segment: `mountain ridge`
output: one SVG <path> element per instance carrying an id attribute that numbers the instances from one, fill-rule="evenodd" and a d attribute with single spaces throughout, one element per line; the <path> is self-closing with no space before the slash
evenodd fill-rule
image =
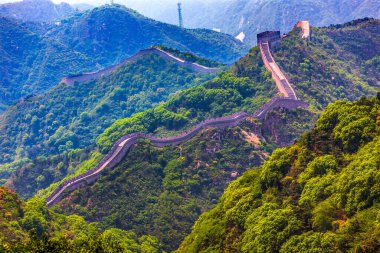
<path id="1" fill-rule="evenodd" d="M 106 68 L 96 72 L 88 72 L 80 74 L 64 77 L 60 82 L 68 85 L 72 85 L 76 82 L 82 83 L 83 82 L 87 82 L 109 74 L 115 71 L 125 65 L 135 61 L 142 56 L 149 54 L 155 54 L 161 56 L 167 60 L 175 62 L 179 66 L 187 68 L 195 72 L 205 74 L 210 74 L 219 72 L 222 69 L 218 68 L 209 67 L 201 65 L 195 62 L 188 62 L 182 59 L 177 57 L 166 51 L 157 47 L 151 47 L 153 48 L 145 49 L 141 50 L 132 56 L 124 60 L 120 63 Z"/>

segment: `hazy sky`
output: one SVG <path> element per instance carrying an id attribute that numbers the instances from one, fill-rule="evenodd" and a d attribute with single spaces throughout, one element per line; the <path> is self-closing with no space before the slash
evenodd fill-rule
<path id="1" fill-rule="evenodd" d="M 56 3 L 65 2 L 72 4 L 81 3 L 88 3 L 94 5 L 98 5 L 111 2 L 109 1 L 111 0 L 63 0 L 65 1 L 59 0 L 51 0 Z M 134 3 L 138 2 L 145 3 L 150 2 L 146 0 L 114 0 L 115 3 L 127 4 L 129 2 L 134 2 Z M 0 4 L 4 3 L 13 2 L 19 2 L 22 0 L 0 0 Z M 170 2 L 175 3 L 179 1 L 177 0 L 161 0 L 161 1 L 166 3 Z M 204 0 L 206 1 L 208 0 Z"/>

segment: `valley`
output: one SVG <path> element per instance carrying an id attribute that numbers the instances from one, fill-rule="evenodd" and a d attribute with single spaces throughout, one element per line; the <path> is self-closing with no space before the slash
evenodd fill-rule
<path id="1" fill-rule="evenodd" d="M 220 1 L 213 10 L 203 10 L 212 23 L 224 18 L 223 31 L 241 32 L 238 39 L 214 29 L 190 29 L 157 21 L 117 3 L 79 10 L 65 3 L 55 4 L 49 0 L 25 1 L 0 6 L 0 142 L 0 252 L 55 252 L 59 253 L 88 252 L 264 252 L 377 252 L 380 247 L 379 221 L 379 195 L 380 73 L 380 20 L 371 18 L 352 19 L 348 17 L 375 14 L 377 6 L 371 2 L 338 4 L 309 0 L 296 6 L 293 1 Z M 349 22 L 321 27 L 315 24 L 341 19 L 343 12 Z M 185 14 L 189 5 L 194 4 L 193 12 L 210 3 L 196 4 L 196 0 L 183 3 Z M 210 23 L 202 21 L 201 12 L 192 17 L 207 27 Z M 290 9 L 294 10 L 291 18 L 283 14 Z M 233 26 L 235 19 L 240 19 L 238 28 Z M 312 20 L 300 19 L 303 14 Z M 339 12 L 330 13 L 339 6 Z"/>

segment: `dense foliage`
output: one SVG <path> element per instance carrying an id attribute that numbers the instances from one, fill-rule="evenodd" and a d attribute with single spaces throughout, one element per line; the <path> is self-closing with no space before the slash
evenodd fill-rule
<path id="1" fill-rule="evenodd" d="M 62 212 L 79 214 L 89 221 L 99 221 L 102 228 L 115 227 L 128 230 L 133 230 L 138 235 L 148 234 L 156 237 L 164 245 L 165 250 L 175 250 L 189 232 L 194 222 L 201 213 L 213 207 L 229 182 L 248 168 L 259 165 L 273 146 L 272 134 L 283 140 L 292 141 L 292 137 L 287 135 L 277 128 L 265 122 L 261 125 L 251 118 L 238 127 L 226 130 L 215 129 L 205 130 L 192 139 L 176 147 L 155 148 L 146 141 L 139 142 L 136 147 L 132 148 L 122 162 L 111 171 L 105 171 L 103 176 L 92 185 L 83 188 L 70 194 L 54 208 Z M 280 122 L 286 133 L 290 130 L 294 121 L 307 125 L 306 118 L 307 112 L 300 111 L 287 114 L 278 110 L 278 115 L 271 115 L 271 120 Z"/>
<path id="2" fill-rule="evenodd" d="M 318 29 L 314 31 L 313 39 L 310 43 L 300 39 L 298 28 L 282 41 L 282 45 L 276 49 L 275 56 L 281 66 L 291 78 L 292 82 L 301 98 L 310 102 L 313 110 L 318 110 L 334 99 L 346 97 L 350 99 L 354 99 L 363 94 L 372 93 L 378 86 L 378 76 L 360 74 L 361 62 L 376 59 L 378 50 L 369 52 L 365 51 L 366 45 L 375 46 L 378 40 L 379 21 L 361 20 L 336 28 L 332 27 Z M 258 49 L 254 47 L 247 56 L 234 64 L 231 69 L 222 73 L 212 81 L 207 82 L 202 86 L 189 89 L 172 96 L 169 101 L 154 108 L 117 121 L 96 138 L 99 150 L 104 154 L 117 139 L 127 133 L 139 131 L 153 133 L 159 135 L 171 135 L 188 128 L 206 118 L 224 115 L 241 110 L 252 112 L 275 94 L 275 87 L 268 72 L 263 66 Z M 73 148 L 80 147 L 77 138 L 83 141 L 82 135 L 95 137 L 99 132 L 93 124 L 98 121 L 98 113 L 103 107 L 103 97 L 97 103 L 88 103 L 87 110 L 89 114 L 80 115 L 79 111 L 71 111 L 74 116 L 62 114 L 62 118 L 68 117 L 76 120 L 69 122 L 63 119 L 60 129 L 56 128 L 55 134 L 43 139 L 47 149 L 45 154 L 48 160 L 22 161 L 23 156 L 17 157 L 18 163 L 3 166 L 4 170 L 21 168 L 22 173 L 13 176 L 14 186 L 25 196 L 29 196 L 42 187 L 46 187 L 52 182 L 58 180 L 67 173 L 72 174 L 89 168 L 89 166 L 78 166 L 79 161 L 83 161 L 84 157 L 90 157 L 89 164 L 96 164 L 101 154 L 94 152 L 90 155 L 84 156 L 70 165 L 70 159 L 65 159 L 63 168 L 57 169 L 59 162 L 55 161 L 49 161 L 52 151 L 60 153 L 59 146 L 65 152 Z M 125 99 L 112 102 L 112 97 L 107 93 L 104 97 L 108 104 L 118 108 L 125 104 Z M 344 41 L 344 35 L 339 37 L 329 34 L 346 34 L 350 35 L 352 41 L 357 41 L 358 49 L 352 49 L 353 44 Z M 332 42 L 340 56 L 336 60 L 330 58 L 333 51 L 326 51 Z M 305 128 L 305 124 L 294 123 L 294 133 L 293 138 Z M 100 122 L 108 122 L 107 117 L 114 112 L 123 116 L 118 110 L 109 110 Z M 12 150 L 13 154 L 31 152 L 25 149 Z M 287 144 L 280 139 L 274 136 L 276 144 Z M 62 111 L 50 103 L 50 110 Z M 376 66 L 369 66 L 368 71 L 375 71 Z M 90 127 L 85 127 L 85 122 L 89 117 Z M 22 141 L 23 136 L 18 136 L 17 140 L 21 145 Z M 20 125 L 32 129 L 27 122 Z M 133 101 L 129 101 L 133 103 L 129 110 L 138 105 Z M 312 83 L 308 71 L 312 68 Z M 334 37 L 336 41 L 331 42 L 328 36 Z M 65 100 L 64 104 L 70 105 L 71 101 Z M 44 107 L 36 109 L 32 109 L 45 111 Z M 335 91 L 337 83 L 341 87 Z M 32 149 L 37 150 L 38 146 L 34 145 Z M 31 183 L 24 185 L 26 179 Z M 303 67 L 308 61 L 309 67 Z M 19 124 L 15 124 L 12 128 L 17 128 Z M 49 142 L 52 136 L 55 142 Z M 33 102 L 26 104 L 38 105 Z M 309 126 L 314 122 L 310 119 Z M 19 180 L 23 175 L 25 180 Z M 35 181 L 38 177 L 43 180 Z M 57 145 L 53 145 L 58 140 Z"/>
<path id="3" fill-rule="evenodd" d="M 116 63 L 144 48 L 156 45 L 161 45 L 170 47 L 178 50 L 190 52 L 202 57 L 225 63 L 233 62 L 248 51 L 248 47 L 233 38 L 232 36 L 204 29 L 184 29 L 176 26 L 163 23 L 147 18 L 136 12 L 123 6 L 114 4 L 116 5 L 106 5 L 74 16 L 61 21 L 61 25 L 50 29 L 46 35 L 50 37 L 58 40 L 72 48 L 86 55 L 91 55 L 99 63 L 103 65 L 108 65 Z"/>
<path id="4" fill-rule="evenodd" d="M 231 114 L 238 111 L 244 111 L 252 113 L 268 100 L 275 94 L 275 87 L 269 73 L 263 65 L 258 48 L 254 47 L 247 56 L 238 61 L 231 69 L 222 73 L 211 81 L 206 82 L 203 86 L 199 86 L 182 91 L 172 97 L 165 103 L 155 108 L 147 110 L 140 114 L 136 114 L 131 117 L 123 119 L 117 121 L 103 132 L 97 139 L 97 143 L 102 153 L 108 150 L 116 140 L 127 133 L 139 131 L 148 132 L 163 135 L 169 135 L 181 129 L 189 128 L 195 124 L 207 118 L 216 117 Z M 244 69 L 244 65 L 248 70 Z"/>
<path id="5" fill-rule="evenodd" d="M 192 232 L 181 245 L 177 252 L 377 252 L 380 247 L 380 226 L 379 222 L 380 208 L 380 190 L 380 92 L 377 97 L 370 100 L 363 98 L 356 102 L 339 102 L 329 105 L 317 122 L 313 130 L 304 134 L 294 145 L 276 150 L 263 166 L 247 171 L 242 177 L 231 183 L 221 198 L 217 206 L 209 212 L 203 214 L 195 224 Z"/>
<path id="6" fill-rule="evenodd" d="M 0 252 L 39 252 L 70 253 L 83 252 L 87 253 L 100 252 L 139 252 L 143 253 L 154 252 L 161 252 L 161 247 L 156 238 L 149 236 L 144 236 L 138 237 L 134 232 L 115 229 L 101 230 L 97 223 L 86 223 L 82 217 L 74 215 L 68 216 L 58 214 L 48 209 L 44 201 L 37 198 L 33 198 L 24 203 L 18 197 L 15 193 L 4 188 L 0 188 Z"/>
<path id="7" fill-rule="evenodd" d="M 380 20 L 374 20 L 364 19 L 337 26 L 333 26 L 326 28 L 313 28 L 311 41 L 306 41 L 300 38 L 300 29 L 296 29 L 290 33 L 288 37 L 282 40 L 281 45 L 275 49 L 274 56 L 277 62 L 289 78 L 291 83 L 295 86 L 298 96 L 311 104 L 313 108 L 319 110 L 325 107 L 329 103 L 338 99 L 343 99 L 354 100 L 363 95 L 373 94 L 380 89 L 380 63 L 379 59 L 380 55 Z"/>
<path id="8" fill-rule="evenodd" d="M 74 8 L 68 4 L 63 2 L 55 5 L 52 1 L 48 0 L 25 0 L 17 2 L 2 4 L 0 4 L 0 16 L 5 17 L 15 18 L 26 21 L 50 21 L 59 20 L 75 12 Z"/>
<path id="9" fill-rule="evenodd" d="M 52 182 L 65 176 L 68 169 L 67 164 L 58 168 L 58 163 L 50 160 L 58 160 L 53 157 L 43 165 L 40 161 L 54 155 L 63 154 L 79 148 L 83 149 L 94 145 L 96 136 L 100 134 L 116 120 L 122 118 L 127 117 L 134 113 L 156 106 L 178 90 L 197 85 L 212 77 L 212 75 L 201 75 L 179 66 L 156 55 L 147 55 L 142 57 L 135 62 L 126 65 L 110 75 L 87 83 L 77 83 L 72 86 L 61 84 L 56 87 L 46 94 L 30 98 L 9 109 L 0 118 L 0 161 L 3 165 L 2 170 L 9 173 L 18 170 L 13 186 L 25 197 L 34 194 L 36 189 L 47 187 Z M 44 172 L 37 173 L 32 167 L 38 164 Z M 4 173 L 3 178 L 8 177 Z M 35 181 L 41 176 L 38 182 Z M 51 164 L 55 166 L 45 166 Z"/>
<path id="10" fill-rule="evenodd" d="M 207 30 L 195 30 L 185 29 L 151 20 L 127 8 L 117 5 L 107 5 L 82 13 L 78 13 L 57 23 L 24 23 L 6 18 L 0 19 L 0 89 L 0 113 L 5 107 L 10 105 L 22 97 L 35 94 L 43 93 L 55 85 L 64 77 L 68 75 L 98 70 L 120 62 L 126 58 L 135 54 L 140 50 L 156 45 L 164 45 L 183 51 L 195 53 L 200 56 L 223 62 L 233 62 L 248 51 L 248 47 L 228 35 Z"/>
<path id="11" fill-rule="evenodd" d="M 0 17 L 0 24 L 0 112 L 15 101 L 22 97 L 43 92 L 47 90 L 59 82 L 63 76 L 75 73 L 92 70 L 96 68 L 96 64 L 88 57 L 69 48 L 63 44 L 51 39 L 42 37 L 32 32 L 25 27 L 18 21 Z"/>

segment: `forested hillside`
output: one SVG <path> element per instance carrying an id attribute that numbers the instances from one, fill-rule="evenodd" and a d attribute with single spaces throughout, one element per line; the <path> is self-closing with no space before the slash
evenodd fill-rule
<path id="1" fill-rule="evenodd" d="M 373 94 L 380 89 L 380 20 L 363 19 L 354 21 L 340 25 L 320 28 L 313 28 L 311 41 L 306 41 L 300 38 L 300 29 L 295 29 L 289 33 L 289 36 L 283 39 L 280 46 L 274 49 L 274 57 L 279 65 L 284 71 L 295 88 L 299 97 L 309 102 L 314 110 L 321 110 L 329 103 L 339 99 L 355 100 L 361 96 Z"/>
<path id="2" fill-rule="evenodd" d="M 43 132 L 23 136 L 19 135 L 16 139 L 20 145 L 17 149 L 11 148 L 13 141 L 2 145 L 9 154 L 7 160 L 18 162 L 3 166 L 3 177 L 9 177 L 7 173 L 16 171 L 8 185 L 17 188 L 22 195 L 27 196 L 68 174 L 72 175 L 91 169 L 109 149 L 115 141 L 123 135 L 129 133 L 139 131 L 161 135 L 171 135 L 184 130 L 206 118 L 226 115 L 241 110 L 251 113 L 275 94 L 275 87 L 268 72 L 263 65 L 258 49 L 254 47 L 247 56 L 234 64 L 229 70 L 201 86 L 184 91 L 174 96 L 166 103 L 145 112 L 117 121 L 97 137 L 98 148 L 89 147 L 85 150 L 75 150 L 74 148 L 81 147 L 75 138 L 87 135 L 93 138 L 102 131 L 92 128 L 85 132 L 86 127 L 82 128 L 84 121 L 99 122 L 97 114 L 102 110 L 103 102 L 98 104 L 90 103 L 88 108 L 80 112 L 74 111 L 74 119 L 67 128 L 64 122 L 57 124 L 56 129 L 62 128 L 54 135 L 55 131 L 43 137 Z M 368 57 L 359 50 L 365 51 L 365 47 L 375 47 L 378 40 L 379 21 L 373 20 L 363 20 L 340 27 L 322 28 L 314 29 L 315 37 L 309 42 L 299 39 L 299 30 L 295 29 L 274 52 L 277 61 L 290 77 L 297 93 L 305 100 L 311 102 L 313 111 L 319 111 L 330 101 L 340 98 L 354 99 L 366 94 L 374 94 L 379 84 L 377 76 L 360 74 L 361 62 L 369 60 L 360 57 Z M 358 37 L 356 45 L 360 45 L 357 56 L 352 53 L 342 40 L 333 41 L 327 36 L 335 32 L 337 34 L 349 32 L 353 39 Z M 24 161 L 25 156 L 19 155 L 41 147 L 45 147 L 47 160 L 43 157 L 38 157 L 33 161 Z M 45 141 L 32 143 L 33 149 L 27 150 L 22 147 L 23 140 L 37 137 Z M 314 123 L 310 117 L 308 124 L 300 124 L 295 128 L 293 138 Z M 10 125 L 9 129 L 16 127 L 25 127 L 26 131 L 32 131 L 30 124 L 20 117 L 19 124 Z M 284 142 L 279 138 L 273 136 L 274 143 L 281 145 L 289 143 L 291 138 Z M 39 104 L 33 99 L 25 104 L 34 108 Z M 126 103 L 122 97 L 115 103 L 122 107 Z M 52 102 L 50 111 L 59 111 Z M 341 87 L 342 92 L 336 93 L 333 87 Z M 338 51 L 341 58 L 331 59 Z M 73 154 L 67 153 L 63 157 L 61 151 L 75 152 Z M 374 71 L 375 66 L 368 65 L 369 71 Z M 376 59 L 377 55 L 367 54 L 372 59 Z M 15 132 L 9 131 L 7 135 L 16 136 Z M 364 33 L 369 35 L 363 38 L 358 36 Z M 311 67 L 303 68 L 307 62 Z M 57 157 L 50 157 L 54 154 L 61 154 Z M 88 159 L 89 161 L 80 166 L 83 161 Z M 37 109 L 47 112 L 44 107 Z M 299 73 L 298 77 L 291 73 Z M 32 116 L 25 119 L 32 120 Z M 34 156 L 40 155 L 34 152 Z M 62 150 L 57 149 L 60 145 Z"/>
<path id="3" fill-rule="evenodd" d="M 89 71 L 96 68 L 95 62 L 90 58 L 69 48 L 63 44 L 51 39 L 42 37 L 25 28 L 21 22 L 6 18 L 0 17 L 0 74 L 1 78 L 0 83 L 0 112 L 20 98 L 28 95 L 40 93 L 47 90 L 59 82 L 63 76 L 73 74 L 84 71 Z"/>
<path id="4" fill-rule="evenodd" d="M 99 70 L 114 64 L 117 64 L 141 50 L 154 46 L 161 45 L 183 51 L 194 53 L 201 57 L 224 63 L 232 63 L 248 51 L 248 47 L 228 35 L 207 30 L 190 30 L 152 20 L 120 5 L 106 5 L 101 7 L 81 13 L 79 13 L 55 23 L 50 22 L 26 23 L 17 20 L 1 17 L 0 22 L 0 90 L 0 113 L 7 107 L 13 104 L 21 98 L 45 92 L 56 85 L 64 76 Z"/>
<path id="5" fill-rule="evenodd" d="M 375 252 L 379 247 L 379 225 L 377 219 L 380 211 L 378 203 L 380 196 L 378 191 L 380 164 L 380 93 L 377 98 L 369 99 L 363 98 L 356 102 L 337 102 L 327 107 L 312 131 L 306 133 L 292 146 L 276 150 L 263 166 L 246 171 L 241 177 L 231 183 L 215 208 L 203 214 L 196 223 L 191 234 L 183 242 L 177 252 L 296 252 L 346 252 L 355 249 L 365 252 Z M 90 187 L 77 191 L 64 201 L 56 210 L 63 208 L 70 212 L 76 210 L 100 223 L 87 223 L 82 217 L 74 215 L 67 216 L 48 209 L 42 199 L 32 198 L 25 203 L 10 191 L 0 187 L 1 214 L 0 250 L 10 252 L 96 252 L 159 252 L 172 248 L 186 233 L 193 219 L 217 200 L 218 192 L 222 187 L 215 184 L 217 177 L 230 177 L 228 181 L 238 175 L 241 168 L 232 166 L 242 161 L 249 162 L 244 166 L 255 166 L 254 160 L 242 159 L 238 156 L 249 154 L 251 159 L 257 155 L 257 142 L 247 137 L 252 135 L 251 129 L 254 122 L 247 122 L 242 127 L 223 131 L 209 129 L 190 142 L 180 147 L 171 147 L 160 150 L 150 147 L 149 143 L 142 143 L 131 152 L 135 160 L 126 160 L 114 171 L 106 173 L 105 177 Z M 93 205 L 84 207 L 79 206 L 88 196 L 92 196 Z M 210 159 L 210 163 L 200 162 L 195 168 L 188 163 L 197 164 L 193 158 Z M 116 208 L 112 214 L 105 218 L 95 217 L 111 211 Z M 129 231 L 112 228 L 121 224 Z M 193 198 L 197 194 L 204 198 Z M 145 203 L 148 194 L 150 200 Z"/>
<path id="6" fill-rule="evenodd" d="M 376 98 L 369 99 L 363 98 L 356 102 L 337 102 L 328 106 L 317 122 L 313 130 L 302 135 L 294 145 L 276 150 L 268 160 L 261 167 L 251 169 L 229 185 L 215 208 L 201 216 L 195 224 L 192 232 L 185 240 L 176 252 L 325 252 L 377 252 L 380 247 L 380 225 L 379 220 L 380 208 L 379 204 L 380 198 L 379 188 L 380 182 L 380 92 Z"/>
<path id="7" fill-rule="evenodd" d="M 161 45 L 173 48 L 181 51 L 193 53 L 201 57 L 224 63 L 232 63 L 247 52 L 249 47 L 234 39 L 232 36 L 204 29 L 184 29 L 174 25 L 165 24 L 145 17 L 137 12 L 120 5 L 105 5 L 69 18 L 62 20 L 61 25 L 53 27 L 45 35 L 56 39 L 73 49 L 87 55 L 91 55 L 99 63 L 107 66 L 118 62 L 142 49 L 157 45 Z"/>
<path id="8" fill-rule="evenodd" d="M 139 235 L 148 234 L 157 237 L 167 251 L 174 250 L 189 232 L 193 223 L 201 213 L 212 208 L 229 182 L 239 176 L 248 168 L 260 165 L 276 143 L 272 138 L 273 133 L 282 141 L 286 142 L 293 139 L 289 132 L 299 131 L 293 124 L 294 120 L 308 127 L 309 112 L 301 110 L 291 113 L 277 112 L 272 115 L 262 125 L 252 119 L 247 120 L 241 127 L 225 130 L 212 129 L 203 131 L 192 139 L 176 147 L 156 148 L 147 141 L 142 141 L 132 148 L 119 165 L 112 170 L 106 170 L 103 176 L 92 185 L 71 193 L 55 207 L 59 212 L 80 214 L 88 221 L 99 221 L 103 228 L 115 227 L 134 231 Z M 276 121 L 281 127 L 272 125 L 270 121 Z"/>
<path id="9" fill-rule="evenodd" d="M 12 3 L 0 4 L 0 16 L 5 17 L 13 18 L 25 21 L 33 21 L 37 22 L 46 21 L 57 21 L 67 16 L 74 14 L 75 12 L 74 8 L 68 4 L 63 2 L 64 3 L 55 4 L 49 0 L 24 0 Z"/>
<path id="10" fill-rule="evenodd" d="M 0 187 L 0 203 L 1 207 L 0 212 L 0 252 L 8 252 L 12 253 L 27 252 L 52 252 L 56 253 L 79 252 L 87 253 L 100 252 L 162 252 L 157 239 L 151 236 L 144 236 L 138 237 L 134 232 L 115 229 L 101 230 L 97 223 L 87 223 L 82 217 L 74 215 L 70 216 L 61 215 L 50 210 L 46 207 L 46 203 L 42 200 L 37 198 L 32 198 L 26 202 L 24 202 L 18 198 L 17 194 L 7 189 Z"/>
<path id="11" fill-rule="evenodd" d="M 46 187 L 52 182 L 60 179 L 70 172 L 70 168 L 55 162 L 56 157 L 47 161 L 45 157 L 67 154 L 72 151 L 79 155 L 68 155 L 72 157 L 77 157 L 81 160 L 87 158 L 79 149 L 86 149 L 94 147 L 96 137 L 116 120 L 158 105 L 179 90 L 198 85 L 214 76 L 197 73 L 185 68 L 180 67 L 173 62 L 166 60 L 159 56 L 151 54 L 139 57 L 135 62 L 127 64 L 108 76 L 85 83 L 75 83 L 73 87 L 62 83 L 45 94 L 29 98 L 6 111 L 0 118 L 0 137 L 2 141 L 0 145 L 0 158 L 3 182 L 9 174 L 17 170 L 20 181 L 12 182 L 17 190 L 24 196 L 32 196 L 37 188 Z M 44 171 L 36 172 L 32 167 L 37 164 Z M 60 169 L 54 171 L 55 166 Z"/>
<path id="12" fill-rule="evenodd" d="M 312 126 L 314 117 L 309 113 L 298 111 L 292 116 L 298 119 L 289 124 L 276 119 L 267 118 L 267 122 L 272 122 L 274 127 L 267 129 L 268 123 L 263 123 L 263 127 L 254 134 L 266 137 L 258 149 L 253 151 L 241 144 L 239 138 L 230 136 L 224 141 L 216 131 L 215 136 L 205 133 L 206 138 L 199 136 L 192 141 L 177 148 L 166 148 L 158 151 L 145 143 L 141 143 L 127 155 L 119 166 L 111 171 L 107 171 L 104 176 L 92 185 L 71 193 L 58 204 L 57 210 L 72 213 L 82 214 L 90 221 L 100 221 L 105 228 L 115 226 L 125 229 L 136 229 L 141 234 L 153 234 L 170 249 L 174 249 L 189 229 L 194 219 L 203 211 L 209 209 L 229 179 L 228 175 L 235 171 L 240 173 L 249 167 L 249 163 L 258 162 L 277 145 L 289 144 L 299 133 Z M 152 133 L 159 135 L 171 135 L 207 118 L 229 114 L 240 110 L 252 112 L 272 96 L 275 87 L 261 61 L 259 50 L 254 47 L 247 56 L 239 61 L 230 69 L 213 80 L 206 82 L 204 86 L 188 89 L 171 98 L 168 102 L 158 107 L 116 122 L 97 138 L 97 142 L 100 152 L 105 153 L 119 137 L 125 134 L 138 131 Z M 343 56 L 355 60 L 349 61 L 324 61 L 329 55 L 325 49 L 326 44 L 313 41 L 322 37 L 329 39 L 322 28 L 311 43 L 299 39 L 300 31 L 296 28 L 275 52 L 275 57 L 281 65 L 286 64 L 287 74 L 300 71 L 296 61 L 302 58 L 297 55 L 305 53 L 303 60 L 308 57 L 319 64 L 312 65 L 315 72 L 314 80 L 305 90 L 299 83 L 310 81 L 310 75 L 302 75 L 298 82 L 294 84 L 296 92 L 300 91 L 303 98 L 312 102 L 312 110 L 317 111 L 329 102 L 338 98 L 333 94 L 325 94 L 324 89 L 338 84 L 325 77 L 339 77 L 339 84 L 351 91 L 349 98 L 357 98 L 364 94 L 375 93 L 379 83 L 366 82 L 365 76 L 352 77 L 349 73 L 359 66 L 359 59 L 354 58 L 351 52 L 342 50 L 338 40 L 334 45 Z M 361 33 L 362 28 L 372 24 L 378 29 L 378 22 L 365 20 L 339 28 L 343 32 L 349 27 L 351 32 Z M 83 173 L 99 161 L 100 153 L 93 153 L 91 158 L 76 173 Z M 287 142 L 282 142 L 282 135 L 275 131 L 276 127 L 295 134 L 287 137 Z M 163 207 L 179 207 L 175 213 L 180 218 L 174 218 L 168 209 Z M 42 192 L 43 196 L 52 191 L 57 184 L 53 184 L 47 191 Z M 364 89 L 355 90 L 359 79 Z M 373 44 L 371 35 L 369 39 L 362 43 Z M 134 216 L 138 210 L 144 210 L 139 216 Z M 255 129 L 252 125 L 243 131 L 247 131 Z M 233 136 L 245 136 L 239 132 Z M 330 32 L 337 28 L 328 28 Z M 289 114 L 282 116 L 287 119 Z M 314 91 L 318 95 L 314 98 Z"/>

